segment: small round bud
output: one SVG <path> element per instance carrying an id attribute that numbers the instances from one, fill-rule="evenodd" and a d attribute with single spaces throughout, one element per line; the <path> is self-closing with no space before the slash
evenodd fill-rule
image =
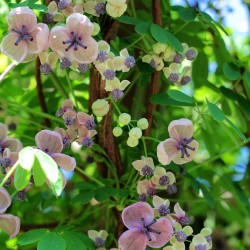
<path id="1" fill-rule="evenodd" d="M 180 218 L 179 219 L 179 223 L 183 226 L 189 225 L 190 224 L 190 220 L 188 216 L 184 216 Z"/>
<path id="2" fill-rule="evenodd" d="M 129 132 L 129 137 L 134 137 L 132 138 L 140 139 L 142 136 L 142 130 L 140 128 L 136 127 L 132 128 Z"/>
<path id="3" fill-rule="evenodd" d="M 146 194 L 143 194 L 139 195 L 138 199 L 139 201 L 146 202 L 147 200 L 147 195 Z"/>
<path id="4" fill-rule="evenodd" d="M 167 189 L 166 190 L 167 194 L 173 194 L 177 192 L 177 187 L 174 185 L 168 185 Z"/>
<path id="5" fill-rule="evenodd" d="M 93 113 L 97 116 L 101 116 L 100 117 L 104 116 L 108 113 L 110 105 L 109 105 L 108 101 L 107 101 L 104 99 L 99 99 L 95 101 L 92 105 L 92 109 Z"/>
<path id="6" fill-rule="evenodd" d="M 181 231 L 178 231 L 175 236 L 175 238 L 178 240 L 176 241 L 183 242 L 187 239 L 187 234 L 186 236 L 185 232 Z"/>
<path id="7" fill-rule="evenodd" d="M 176 73 L 171 73 L 168 78 L 169 82 L 177 82 L 179 78 L 178 74 Z"/>
<path id="8" fill-rule="evenodd" d="M 49 64 L 45 63 L 46 64 L 41 64 L 39 68 L 41 73 L 43 73 L 45 75 L 51 74 L 52 72 L 52 70 Z"/>
<path id="9" fill-rule="evenodd" d="M 124 92 L 122 90 L 118 89 L 114 89 L 111 93 L 112 98 L 116 101 L 120 99 L 124 96 Z"/>
<path id="10" fill-rule="evenodd" d="M 134 138 L 130 137 L 127 139 L 127 145 L 130 147 L 136 147 L 139 143 L 138 139 L 137 139 L 133 137 Z"/>
<path id="11" fill-rule="evenodd" d="M 137 127 L 138 127 L 142 130 L 143 130 L 147 129 L 149 124 L 148 125 L 148 120 L 146 118 L 142 118 L 138 120 L 137 123 Z"/>
<path id="12" fill-rule="evenodd" d="M 131 120 L 131 116 L 130 115 L 126 113 L 121 113 L 123 114 L 120 114 L 119 118 L 119 122 L 124 125 L 125 125 L 129 124 Z"/>
<path id="13" fill-rule="evenodd" d="M 187 60 L 190 60 L 191 61 L 195 59 L 197 55 L 196 51 L 191 49 L 190 49 L 186 52 L 186 56 Z"/>
<path id="14" fill-rule="evenodd" d="M 118 127 L 114 127 L 116 128 L 113 128 L 113 134 L 116 138 L 117 137 L 121 136 L 123 132 L 122 128 Z"/>
<path id="15" fill-rule="evenodd" d="M 94 22 L 93 25 L 94 25 L 94 29 L 92 35 L 93 36 L 97 36 L 95 35 L 99 34 L 100 30 L 100 28 L 99 24 Z"/>
<path id="16" fill-rule="evenodd" d="M 186 77 L 182 77 L 181 82 L 182 85 L 186 85 L 187 83 L 191 81 L 191 77 L 189 76 L 184 76 Z"/>

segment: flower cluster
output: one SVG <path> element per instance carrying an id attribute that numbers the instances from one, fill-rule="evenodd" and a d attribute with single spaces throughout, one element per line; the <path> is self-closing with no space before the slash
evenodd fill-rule
<path id="1" fill-rule="evenodd" d="M 187 83 L 191 81 L 191 66 L 187 66 L 183 67 L 181 64 L 185 59 L 189 61 L 193 61 L 198 54 L 197 50 L 193 47 L 188 47 L 187 43 L 182 43 L 183 51 L 182 53 L 177 53 L 170 45 L 159 43 L 153 44 L 153 51 L 149 52 L 150 53 L 142 57 L 142 61 L 149 64 L 158 71 L 163 71 L 165 76 L 169 82 L 174 83 L 178 83 L 182 85 L 186 85 Z M 171 63 L 166 67 L 165 62 Z"/>

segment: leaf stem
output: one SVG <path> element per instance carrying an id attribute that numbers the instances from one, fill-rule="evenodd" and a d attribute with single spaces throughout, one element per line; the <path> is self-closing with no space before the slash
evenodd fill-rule
<path id="1" fill-rule="evenodd" d="M 14 172 L 16 169 L 18 165 L 19 167 L 19 160 L 18 160 L 9 171 L 5 176 L 1 183 L 0 182 L 0 187 L 3 187 L 5 183 Z"/>

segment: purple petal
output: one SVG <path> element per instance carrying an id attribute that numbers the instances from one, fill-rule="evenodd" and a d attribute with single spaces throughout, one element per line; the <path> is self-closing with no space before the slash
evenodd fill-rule
<path id="1" fill-rule="evenodd" d="M 20 140 L 12 138 L 8 138 L 4 140 L 3 140 L 1 144 L 2 147 L 5 148 L 9 148 L 11 152 L 19 152 L 22 148 L 23 146 Z"/>
<path id="2" fill-rule="evenodd" d="M 10 205 L 11 203 L 11 199 L 9 194 L 4 188 L 0 188 L 0 214 L 4 213 Z"/>
<path id="3" fill-rule="evenodd" d="M 149 227 L 152 229 L 161 232 L 160 234 L 152 233 L 150 233 L 150 235 L 152 239 L 152 241 L 148 241 L 148 246 L 155 248 L 160 248 L 164 246 L 170 239 L 173 234 L 173 228 L 170 222 L 165 218 L 160 218 L 158 221 L 151 226 Z"/>
<path id="4" fill-rule="evenodd" d="M 147 238 L 145 234 L 141 232 L 141 229 L 135 228 L 125 232 L 120 236 L 119 241 L 119 246 L 121 250 L 145 250 L 146 248 L 147 242 Z"/>
<path id="5" fill-rule="evenodd" d="M 20 219 L 16 216 L 14 216 L 10 214 L 2 214 L 4 215 L 0 215 L 0 229 L 7 233 L 12 239 L 14 237 L 19 233 L 20 229 Z"/>
<path id="6" fill-rule="evenodd" d="M 61 137 L 57 132 L 48 130 L 43 130 L 36 134 L 35 139 L 37 145 L 39 149 L 43 151 L 47 151 L 51 153 L 59 153 L 62 151 L 63 147 L 63 145 Z"/>
<path id="7" fill-rule="evenodd" d="M 122 218 L 123 222 L 128 229 L 138 228 L 142 228 L 142 222 L 141 220 L 143 217 L 146 225 L 152 222 L 152 221 L 154 217 L 154 212 L 150 205 L 148 203 L 144 202 L 138 202 L 134 204 L 125 208 L 122 213 Z"/>
<path id="8" fill-rule="evenodd" d="M 7 136 L 7 126 L 2 123 L 0 123 L 0 141 L 4 140 Z"/>
<path id="9" fill-rule="evenodd" d="M 59 153 L 55 153 L 51 155 L 51 156 L 58 165 L 59 166 L 63 168 L 68 171 L 70 171 L 74 170 L 74 169 L 76 165 L 76 163 L 75 158 L 69 156 L 64 154 Z"/>

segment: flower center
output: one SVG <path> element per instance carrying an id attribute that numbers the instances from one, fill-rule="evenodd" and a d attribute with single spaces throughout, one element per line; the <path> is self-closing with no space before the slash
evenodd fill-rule
<path id="1" fill-rule="evenodd" d="M 69 58 L 67 57 L 63 57 L 60 61 L 60 68 L 63 69 L 69 68 L 72 64 Z"/>
<path id="2" fill-rule="evenodd" d="M 6 169 L 10 164 L 11 163 L 10 159 L 6 158 L 1 158 L 0 160 L 0 164 L 2 167 L 2 173 L 5 174 L 6 174 Z"/>
<path id="3" fill-rule="evenodd" d="M 108 69 L 106 70 L 105 70 L 103 74 L 107 80 L 113 80 L 116 75 L 115 71 L 111 70 L 112 69 Z"/>
<path id="4" fill-rule="evenodd" d="M 105 51 L 100 51 L 98 54 L 97 60 L 102 63 L 103 62 L 105 62 L 106 61 L 108 57 L 108 53 Z"/>
<path id="5" fill-rule="evenodd" d="M 171 73 L 168 78 L 169 82 L 177 82 L 179 78 L 178 74 L 176 73 Z"/>
<path id="6" fill-rule="evenodd" d="M 181 63 L 181 62 L 183 58 L 182 54 L 176 54 L 174 58 L 174 62 L 177 63 Z"/>
<path id="7" fill-rule="evenodd" d="M 19 36 L 15 43 L 14 43 L 17 47 L 19 43 L 23 40 L 29 41 L 33 41 L 33 39 L 29 34 L 27 31 L 27 29 L 25 25 L 22 25 L 22 26 L 21 30 L 17 30 L 13 28 L 12 27 L 12 31 L 18 34 Z"/>
<path id="8" fill-rule="evenodd" d="M 70 126 L 73 125 L 73 118 L 71 117 L 66 117 L 65 120 L 65 124 L 66 126 Z"/>
<path id="9" fill-rule="evenodd" d="M 104 240 L 100 237 L 96 237 L 94 241 L 95 246 L 99 248 L 100 247 L 104 246 L 105 242 L 105 240 Z"/>
<path id="10" fill-rule="evenodd" d="M 62 140 L 64 149 L 68 149 L 69 148 L 71 143 L 69 139 L 65 137 L 64 136 Z"/>
<path id="11" fill-rule="evenodd" d="M 189 225 L 190 221 L 189 217 L 187 216 L 183 216 L 179 218 L 179 223 L 183 226 Z"/>
<path id="12" fill-rule="evenodd" d="M 41 64 L 39 68 L 40 69 L 40 73 L 41 72 L 45 75 L 47 75 L 51 73 L 52 73 L 52 71 L 51 66 L 47 63 L 43 64 Z"/>
<path id="13" fill-rule="evenodd" d="M 185 232 L 181 231 L 178 231 L 175 236 L 175 238 L 180 242 L 184 242 L 187 238 L 187 234 L 186 236 Z"/>
<path id="14" fill-rule="evenodd" d="M 87 137 L 83 139 L 82 145 L 86 147 L 90 147 L 93 146 L 93 142 L 94 144 L 93 140 Z"/>
<path id="15" fill-rule="evenodd" d="M 72 31 L 71 33 L 70 31 L 70 39 L 69 39 L 65 41 L 63 41 L 63 44 L 69 44 L 67 48 L 64 50 L 67 51 L 71 48 L 72 48 L 72 46 L 75 51 L 78 50 L 78 46 L 83 47 L 81 48 L 87 49 L 86 43 L 85 45 L 81 40 L 82 40 L 82 37 L 78 36 Z"/>
<path id="16" fill-rule="evenodd" d="M 177 187 L 174 185 L 168 185 L 166 190 L 167 194 L 173 194 L 177 192 Z"/>
<path id="17" fill-rule="evenodd" d="M 104 15 L 106 11 L 105 8 L 105 4 L 103 3 L 97 3 L 94 7 L 94 9 L 98 15 Z"/>
<path id="18" fill-rule="evenodd" d="M 135 66 L 135 60 L 133 56 L 131 56 L 127 57 L 124 61 L 124 65 L 128 67 L 129 68 L 131 68 Z"/>
<path id="19" fill-rule="evenodd" d="M 186 138 L 182 139 L 179 143 L 179 146 L 177 147 L 180 151 L 181 149 L 181 158 L 184 158 L 185 154 L 188 158 L 190 155 L 187 150 L 188 149 L 193 151 L 196 149 L 193 147 L 189 147 L 191 146 L 187 145 L 195 139 L 192 137 L 188 139 Z"/>
<path id="20" fill-rule="evenodd" d="M 90 130 L 94 129 L 96 125 L 94 121 L 95 120 L 90 119 L 86 121 L 85 126 L 88 130 Z"/>
<path id="21" fill-rule="evenodd" d="M 159 180 L 159 184 L 163 186 L 164 186 L 170 183 L 170 181 L 169 177 L 164 175 L 165 176 L 161 176 Z"/>
<path id="22" fill-rule="evenodd" d="M 200 244 L 200 245 L 195 246 L 195 250 L 206 250 L 206 246 Z"/>
<path id="23" fill-rule="evenodd" d="M 155 230 L 149 227 L 156 223 L 156 222 L 155 218 L 150 224 L 146 225 L 145 223 L 145 219 L 143 218 L 141 218 L 142 223 L 143 227 L 142 230 L 147 237 L 150 242 L 152 239 L 149 233 L 161 234 L 161 232 Z"/>
<path id="24" fill-rule="evenodd" d="M 161 216 L 165 216 L 169 214 L 170 214 L 170 208 L 169 210 L 168 206 L 164 205 L 161 205 L 158 209 L 159 213 Z"/>
<path id="25" fill-rule="evenodd" d="M 143 175 L 145 176 L 149 176 L 149 175 L 153 174 L 153 169 L 146 165 L 141 169 Z"/>
<path id="26" fill-rule="evenodd" d="M 78 64 L 78 69 L 81 73 L 85 73 L 89 68 L 88 64 Z"/>

